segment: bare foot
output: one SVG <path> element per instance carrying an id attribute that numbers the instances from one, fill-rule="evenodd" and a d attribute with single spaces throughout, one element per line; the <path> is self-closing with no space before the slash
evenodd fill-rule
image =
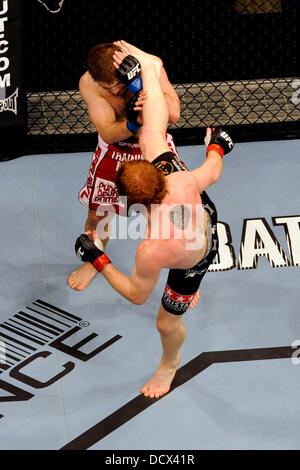
<path id="1" fill-rule="evenodd" d="M 190 309 L 192 309 L 196 306 L 200 299 L 200 290 L 198 289 L 194 296 L 194 297 L 190 305 L 189 306 Z"/>
<path id="2" fill-rule="evenodd" d="M 123 40 L 114 42 L 114 44 L 121 48 L 122 53 L 116 52 L 114 55 L 114 59 L 123 54 L 124 55 L 122 59 L 128 55 L 133 55 L 140 63 L 143 68 L 149 65 L 154 65 L 158 73 L 162 66 L 162 62 L 160 58 L 156 56 L 149 54 L 134 46 L 128 43 Z"/>
<path id="3" fill-rule="evenodd" d="M 67 282 L 70 287 L 74 289 L 79 291 L 83 290 L 87 287 L 98 272 L 91 263 L 87 262 L 86 262 L 78 269 L 72 272 L 68 278 Z"/>
<path id="4" fill-rule="evenodd" d="M 146 397 L 154 398 L 158 398 L 162 396 L 167 393 L 170 389 L 171 384 L 173 380 L 180 362 L 180 354 L 178 354 L 177 363 L 173 366 L 166 366 L 160 363 L 154 375 L 139 391 Z"/>

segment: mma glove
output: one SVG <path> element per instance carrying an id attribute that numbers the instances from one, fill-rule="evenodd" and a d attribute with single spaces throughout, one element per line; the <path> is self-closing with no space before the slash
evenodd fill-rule
<path id="1" fill-rule="evenodd" d="M 138 122 L 137 119 L 140 113 L 140 111 L 135 111 L 134 108 L 139 97 L 140 92 L 137 92 L 129 101 L 126 106 L 127 127 L 131 133 L 136 134 L 139 130 L 141 126 Z"/>
<path id="2" fill-rule="evenodd" d="M 209 151 L 213 150 L 219 153 L 223 159 L 224 154 L 228 153 L 234 148 L 234 144 L 231 138 L 226 131 L 221 128 L 217 129 L 213 128 L 212 131 L 211 136 L 206 136 L 204 140 L 205 144 L 207 148 L 206 155 L 207 155 Z"/>
<path id="3" fill-rule="evenodd" d="M 128 55 L 122 62 L 119 67 L 116 71 L 116 73 L 121 82 L 125 84 L 128 89 L 134 94 L 141 90 L 142 88 L 141 70 L 141 66 L 138 60 L 134 56 Z"/>
<path id="4" fill-rule="evenodd" d="M 77 239 L 75 243 L 75 251 L 80 260 L 84 262 L 90 262 L 99 272 L 108 264 L 112 262 L 105 253 L 101 250 L 97 248 L 94 242 L 90 240 L 86 234 L 81 234 Z"/>

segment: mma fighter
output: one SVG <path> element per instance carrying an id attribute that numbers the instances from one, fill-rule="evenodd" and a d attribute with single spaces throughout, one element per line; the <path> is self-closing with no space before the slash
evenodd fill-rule
<path id="1" fill-rule="evenodd" d="M 88 217 L 85 224 L 85 230 L 94 231 L 101 220 L 111 220 L 114 213 L 121 214 L 119 195 L 115 183 L 116 173 L 123 160 L 139 160 L 143 157 L 138 142 L 138 135 L 142 120 L 138 112 L 135 116 L 134 111 L 140 111 L 145 99 L 145 94 L 141 89 L 141 82 L 138 78 L 128 87 L 120 80 L 113 65 L 112 54 L 121 48 L 116 44 L 106 43 L 98 44 L 91 48 L 88 55 L 88 70 L 80 77 L 79 88 L 81 95 L 87 106 L 90 119 L 98 133 L 98 144 L 93 156 L 86 183 L 79 193 L 79 201 L 88 208 Z M 170 82 L 164 67 L 161 67 L 159 80 L 168 107 L 168 123 L 174 123 L 180 118 L 180 105 L 178 96 Z M 77 290 L 82 290 L 86 288 L 97 273 L 92 264 L 87 262 L 70 274 L 68 281 Z M 98 235 L 100 246 L 104 249 L 109 238 L 109 222 Z M 175 146 L 171 135 L 167 134 L 167 141 L 172 151 L 176 153 Z"/>
<path id="2" fill-rule="evenodd" d="M 91 263 L 106 279 L 116 291 L 134 304 L 142 304 L 148 299 L 156 284 L 163 268 L 169 268 L 167 284 L 163 294 L 157 317 L 157 328 L 160 334 L 162 346 L 162 357 L 154 375 L 140 390 L 146 397 L 159 398 L 169 391 L 180 361 L 180 348 L 184 341 L 186 333 L 182 320 L 182 316 L 188 308 L 196 304 L 199 299 L 198 289 L 201 281 L 218 250 L 217 223 L 216 208 L 204 190 L 217 182 L 222 172 L 224 155 L 233 149 L 233 141 L 224 130 L 207 129 L 205 140 L 206 148 L 206 159 L 199 168 L 189 171 L 181 160 L 171 151 L 166 139 L 166 130 L 168 123 L 168 110 L 159 79 L 162 67 L 161 60 L 142 51 L 124 41 L 117 41 L 120 50 L 113 53 L 114 64 L 121 81 L 129 86 L 134 71 L 140 64 L 143 88 L 147 96 L 142 108 L 143 123 L 139 136 L 139 143 L 145 160 L 124 162 L 117 173 L 116 184 L 120 195 L 126 195 L 129 208 L 137 204 L 145 207 L 145 215 L 148 221 L 145 236 L 137 249 L 135 257 L 135 265 L 130 276 L 125 275 L 116 268 L 106 254 L 96 246 L 92 240 L 97 232 L 88 231 L 76 239 L 75 250 L 82 261 Z M 163 235 L 168 228 L 168 238 Z"/>

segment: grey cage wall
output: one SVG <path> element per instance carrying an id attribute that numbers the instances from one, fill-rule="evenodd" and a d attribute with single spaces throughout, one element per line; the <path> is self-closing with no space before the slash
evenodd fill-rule
<path id="1" fill-rule="evenodd" d="M 25 79 L 27 94 L 28 127 L 25 154 L 93 150 L 96 142 L 95 130 L 89 120 L 85 106 L 78 92 L 78 80 L 86 68 L 88 50 L 96 43 L 125 39 L 141 48 L 162 58 L 170 79 L 179 94 L 181 102 L 181 119 L 169 128 L 178 145 L 201 143 L 207 126 L 225 126 L 236 141 L 296 138 L 300 136 L 300 72 L 297 57 L 297 17 L 299 13 L 299 0 L 173 0 L 171 4 L 165 0 L 136 3 L 128 0 L 116 1 L 66 0 L 62 2 L 55 0 L 44 0 L 44 4 L 36 0 L 26 0 L 25 17 Z M 49 9 L 56 10 L 61 7 L 58 13 L 50 13 Z"/>

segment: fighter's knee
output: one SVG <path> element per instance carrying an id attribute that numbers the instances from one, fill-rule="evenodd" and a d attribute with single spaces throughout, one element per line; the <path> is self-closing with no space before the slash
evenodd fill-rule
<path id="1" fill-rule="evenodd" d="M 162 129 L 156 129 L 153 127 L 143 125 L 140 133 L 139 140 L 139 144 L 143 155 L 145 159 L 151 161 L 159 155 L 157 154 L 158 148 L 162 148 L 162 146 L 167 146 L 166 141 L 166 136 Z"/>
<path id="2" fill-rule="evenodd" d="M 172 334 L 180 328 L 180 322 L 176 321 L 176 322 L 168 318 L 159 316 L 156 323 L 157 329 L 162 336 L 168 336 Z"/>
<path id="3" fill-rule="evenodd" d="M 139 144 L 143 155 L 148 148 L 149 146 L 149 144 L 153 143 L 154 135 L 153 131 L 150 126 L 144 125 L 143 125 L 140 132 L 139 139 Z"/>

